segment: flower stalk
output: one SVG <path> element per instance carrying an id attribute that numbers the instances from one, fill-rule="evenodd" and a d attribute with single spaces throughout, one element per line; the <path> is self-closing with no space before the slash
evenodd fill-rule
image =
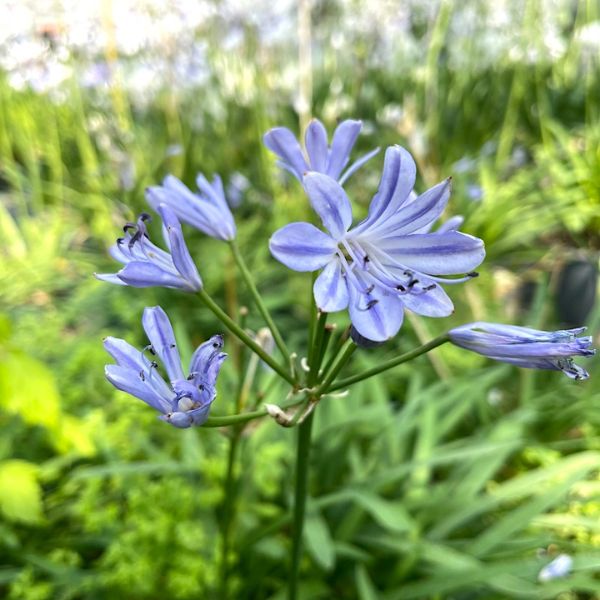
<path id="1" fill-rule="evenodd" d="M 196 293 L 203 302 L 224 325 L 267 364 L 292 386 L 296 386 L 296 382 L 292 376 L 278 363 L 229 316 L 202 288 Z"/>
<path id="2" fill-rule="evenodd" d="M 290 354 L 288 349 L 259 292 L 250 273 L 237 244 L 235 240 L 230 240 L 229 245 L 238 268 L 248 288 L 259 311 L 272 334 L 273 338 L 283 357 L 287 362 Z"/>
<path id="3" fill-rule="evenodd" d="M 338 390 L 376 375 L 417 357 L 451 340 L 447 332 L 425 344 L 395 358 L 384 362 L 377 366 L 357 374 L 338 381 L 332 384 L 333 378 L 330 378 L 329 385 L 323 384 L 321 393 L 326 393 Z"/>

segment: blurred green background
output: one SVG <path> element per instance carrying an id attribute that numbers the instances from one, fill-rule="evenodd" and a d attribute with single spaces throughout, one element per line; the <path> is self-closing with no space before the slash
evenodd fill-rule
<path id="1" fill-rule="evenodd" d="M 288 272 L 268 255 L 267 238 L 278 226 L 310 215 L 301 187 L 278 171 L 260 139 L 268 128 L 284 124 L 298 132 L 315 115 L 331 129 L 344 117 L 364 120 L 357 153 L 399 142 L 412 152 L 420 168 L 419 191 L 452 174 L 455 187 L 450 210 L 467 218 L 462 230 L 485 239 L 488 255 L 477 280 L 450 290 L 457 308 L 455 316 L 440 320 L 409 318 L 397 339 L 380 348 L 358 353 L 349 369 L 370 366 L 460 323 L 481 319 L 553 329 L 587 324 L 598 345 L 600 310 L 595 302 L 600 236 L 600 7 L 597 0 L 406 1 L 364 0 L 249 2 L 194 0 L 102 2 L 6 0 L 0 6 L 0 583 L 0 597 L 15 600 L 217 598 L 228 432 L 168 428 L 142 403 L 114 390 L 104 379 L 102 338 L 108 334 L 145 346 L 140 320 L 143 307 L 159 303 L 170 313 L 185 359 L 197 344 L 221 329 L 194 298 L 170 290 L 117 288 L 94 280 L 92 273 L 116 270 L 106 252 L 124 222 L 146 208 L 143 190 L 170 172 L 192 185 L 197 171 L 222 174 L 238 222 L 240 244 L 271 310 L 292 347 L 303 353 L 311 278 Z M 600 598 L 600 375 L 593 359 L 584 363 L 592 378 L 577 384 L 558 373 L 516 370 L 446 346 L 425 357 L 355 387 L 347 398 L 329 399 L 317 409 L 302 579 L 302 598 L 417 599 Z M 234 485 L 238 495 L 233 544 L 225 559 L 232 569 L 234 598 L 283 598 L 289 549 L 294 433 L 266 421 L 252 423 L 242 438 Z M 234 314 L 251 300 L 237 280 L 227 248 L 186 227 L 186 236 L 208 291 Z M 235 392 L 248 367 L 247 356 L 227 337 L 230 359 L 223 370 L 213 415 L 233 413 Z M 356 218 L 365 213 L 383 162 L 382 152 L 348 182 Z M 288 391 L 260 366 L 248 389 L 253 402 L 282 400 Z M 561 552 L 575 558 L 571 575 L 538 583 L 539 570 Z M 256 331 L 263 323 L 251 309 L 246 325 Z"/>

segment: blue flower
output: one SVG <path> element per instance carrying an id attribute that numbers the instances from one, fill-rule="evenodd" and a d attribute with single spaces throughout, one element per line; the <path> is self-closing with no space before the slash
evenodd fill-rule
<path id="1" fill-rule="evenodd" d="M 224 339 L 219 335 L 214 336 L 197 348 L 192 357 L 188 377 L 184 374 L 172 327 L 166 314 L 160 306 L 145 308 L 142 323 L 151 344 L 145 348 L 153 357 L 157 356 L 163 364 L 169 379 L 168 384 L 158 372 L 158 363 L 146 357 L 144 351 L 140 351 L 121 339 L 107 337 L 104 341 L 104 347 L 117 363 L 105 366 L 105 374 L 109 382 L 119 389 L 142 400 L 163 414 L 159 418 L 177 427 L 185 428 L 195 425 L 201 425 L 206 421 L 212 403 L 216 395 L 215 384 L 221 366 L 227 355 L 221 351 Z"/>
<path id="2" fill-rule="evenodd" d="M 180 289 L 191 293 L 202 289 L 202 282 L 184 240 L 180 224 L 174 212 L 166 204 L 159 204 L 157 209 L 163 220 L 163 232 L 170 254 L 159 248 L 150 241 L 145 224 L 151 217 L 143 212 L 136 224 L 127 223 L 124 228 L 125 236 L 118 239 L 109 251 L 113 258 L 126 266 L 115 274 L 94 274 L 98 279 L 121 285 L 128 285 L 134 287 L 146 287 L 157 286 Z"/>
<path id="3" fill-rule="evenodd" d="M 191 192 L 180 180 L 170 174 L 165 178 L 161 186 L 153 186 L 146 189 L 146 199 L 156 211 L 162 203 L 170 207 L 175 213 L 179 219 L 212 237 L 226 241 L 236 238 L 236 226 L 225 196 L 222 182 L 219 176 L 215 175 L 211 184 L 202 174 L 198 174 L 196 180 L 200 193 L 196 194 Z"/>
<path id="4" fill-rule="evenodd" d="M 455 345 L 499 361 L 527 368 L 561 370 L 570 378 L 578 380 L 588 379 L 589 374 L 573 362 L 572 356 L 589 356 L 595 354 L 595 350 L 589 348 L 593 341 L 590 336 L 577 337 L 585 328 L 547 332 L 524 327 L 482 322 L 476 322 L 452 329 L 449 333 L 450 339 Z"/>
<path id="5" fill-rule="evenodd" d="M 291 173 L 302 182 L 304 175 L 310 171 L 318 172 L 327 175 L 342 184 L 359 168 L 378 152 L 379 148 L 373 150 L 356 161 L 341 175 L 349 160 L 350 154 L 362 127 L 362 122 L 354 120 L 346 120 L 340 123 L 334 133 L 331 146 L 328 145 L 328 136 L 325 128 L 319 120 L 313 119 L 305 131 L 305 144 L 308 160 L 306 159 L 301 147 L 294 135 L 289 129 L 282 127 L 273 128 L 264 135 L 264 142 L 268 149 L 275 153 L 280 159 L 277 164 Z"/>
<path id="6" fill-rule="evenodd" d="M 450 193 L 450 180 L 445 180 L 411 201 L 411 195 L 416 175 L 416 166 L 410 154 L 396 145 L 387 150 L 379 190 L 372 200 L 367 218 L 351 230 L 352 212 L 349 200 L 341 186 L 330 177 L 317 173 L 308 173 L 304 179 L 304 186 L 312 205 L 329 233 L 325 233 L 309 223 L 292 223 L 277 231 L 270 240 L 271 253 L 283 264 L 296 271 L 323 270 L 314 283 L 314 295 L 318 308 L 325 313 L 339 311 L 348 307 L 351 321 L 358 334 L 374 342 L 387 340 L 396 334 L 401 326 L 405 307 L 419 314 L 434 317 L 448 316 L 453 310 L 453 303 L 439 284 L 462 282 L 476 274 L 471 272 L 485 257 L 483 242 L 476 238 L 453 230 L 457 221 L 434 233 L 417 233 L 436 221 L 446 206 Z M 466 277 L 450 279 L 439 276 L 466 273 Z"/>

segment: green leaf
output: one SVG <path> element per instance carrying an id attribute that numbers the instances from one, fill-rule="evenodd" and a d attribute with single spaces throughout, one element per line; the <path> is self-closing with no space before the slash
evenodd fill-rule
<path id="1" fill-rule="evenodd" d="M 317 563 L 325 570 L 330 570 L 335 565 L 335 550 L 329 529 L 323 517 L 319 514 L 313 514 L 306 519 L 304 531 L 304 538 L 307 549 Z"/>
<path id="2" fill-rule="evenodd" d="M 397 501 L 388 501 L 368 492 L 361 490 L 351 490 L 351 496 L 355 503 L 359 505 L 380 525 L 385 529 L 400 533 L 410 532 L 416 530 L 416 525 L 403 505 Z"/>
<path id="3" fill-rule="evenodd" d="M 36 465 L 22 460 L 7 460 L 0 463 L 0 510 L 7 519 L 32 524 L 43 522 L 42 501 L 42 490 L 37 478 L 38 470 Z"/>
<path id="4" fill-rule="evenodd" d="M 52 373 L 45 365 L 23 353 L 7 352 L 0 363 L 0 406 L 8 412 L 20 415 L 24 422 L 31 425 L 40 425 L 52 429 L 57 427 L 60 415 L 60 408 L 59 397 L 54 377 Z"/>

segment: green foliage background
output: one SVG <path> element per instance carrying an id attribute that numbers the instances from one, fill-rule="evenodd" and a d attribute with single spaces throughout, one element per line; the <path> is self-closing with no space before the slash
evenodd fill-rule
<path id="1" fill-rule="evenodd" d="M 220 327 L 193 298 L 167 290 L 115 288 L 94 280 L 91 273 L 115 270 L 106 252 L 123 222 L 145 208 L 142 190 L 172 172 L 192 185 L 196 171 L 219 172 L 227 182 L 239 171 L 251 182 L 236 213 L 240 243 L 261 291 L 293 348 L 303 351 L 311 279 L 285 270 L 268 255 L 267 238 L 282 223 L 312 217 L 299 185 L 281 177 L 260 138 L 269 127 L 281 124 L 299 130 L 291 98 L 276 92 L 276 80 L 296 55 L 262 52 L 259 34 L 249 26 L 235 58 L 219 46 L 220 29 L 198 32 L 209 45 L 210 85 L 194 90 L 164 89 L 149 106 L 137 107 L 116 81 L 101 91 L 81 88 L 74 78 L 61 101 L 29 90 L 15 91 L 0 73 L 0 551 L 0 596 L 13 600 L 214 598 L 221 555 L 220 535 L 228 443 L 226 430 L 175 430 L 161 424 L 143 404 L 115 391 L 104 379 L 102 338 L 109 334 L 143 346 L 140 318 L 143 307 L 160 303 L 171 315 L 184 356 Z M 600 538 L 600 391 L 596 361 L 589 361 L 590 380 L 577 385 L 556 373 L 520 371 L 444 346 L 430 355 L 354 387 L 347 397 L 324 400 L 317 412 L 302 577 L 304 598 L 411 599 L 591 598 L 599 596 Z M 600 219 L 600 85 L 598 56 L 584 59 L 576 31 L 600 18 L 595 2 L 575 2 L 562 34 L 568 48 L 561 58 L 529 63 L 502 58 L 492 66 L 478 67 L 476 54 L 468 55 L 470 67 L 455 68 L 448 60 L 450 16 L 460 5 L 444 1 L 416 33 L 428 48 L 421 63 L 397 70 L 371 62 L 368 41 L 357 40 L 350 56 L 330 50 L 314 57 L 312 113 L 332 128 L 337 118 L 356 117 L 367 123 L 357 151 L 399 142 L 414 153 L 420 168 L 419 190 L 454 173 L 453 213 L 466 215 L 465 231 L 485 239 L 488 255 L 478 280 L 452 290 L 457 314 L 443 322 L 410 318 L 396 340 L 378 349 L 358 353 L 349 369 L 369 367 L 459 323 L 482 319 L 553 329 L 562 325 L 555 310 L 560 268 L 575 257 L 597 266 Z M 233 544 L 229 556 L 236 598 L 283 598 L 289 549 L 294 432 L 265 421 L 250 425 L 242 438 L 235 485 L 238 496 Z M 251 300 L 237 280 L 226 247 L 187 228 L 186 235 L 208 291 L 232 312 Z M 213 414 L 229 414 L 248 360 L 228 337 L 231 359 L 223 370 Z M 358 217 L 366 211 L 383 160 L 380 155 L 350 181 L 349 190 Z M 253 402 L 281 400 L 287 392 L 260 366 L 250 394 Z M 574 556 L 573 574 L 541 585 L 536 578 L 541 568 L 560 552 Z M 336 28 L 337 10 L 325 3 L 313 6 L 313 36 L 320 41 Z M 536 46 L 542 4 L 530 0 L 519 34 Z M 586 322 L 598 340 L 600 310 L 597 305 Z M 255 331 L 263 324 L 252 309 L 246 325 Z M 123 186 L 124 167 L 135 174 L 132 186 Z M 468 198 L 473 184 L 481 187 L 481 201 Z M 523 284 L 534 290 L 528 302 L 523 299 Z M 342 327 L 346 315 L 333 316 Z"/>

